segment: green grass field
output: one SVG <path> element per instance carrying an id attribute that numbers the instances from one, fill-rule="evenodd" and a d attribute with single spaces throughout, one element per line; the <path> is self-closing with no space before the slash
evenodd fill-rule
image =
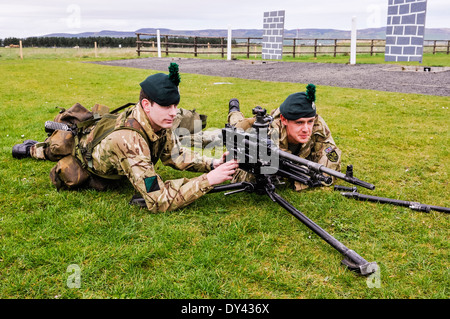
<path id="1" fill-rule="evenodd" d="M 93 56 L 55 55 L 38 54 L 19 59 L 0 50 L 0 116 L 2 124 L 0 128 L 0 298 L 67 299 L 81 298 L 230 299 L 236 298 L 313 299 L 449 299 L 449 219 L 447 214 L 415 212 L 407 208 L 350 200 L 329 188 L 309 190 L 300 194 L 283 187 L 278 192 L 337 239 L 369 261 L 376 261 L 380 267 L 376 283 L 349 271 L 340 263 L 342 256 L 291 215 L 266 197 L 247 193 L 225 196 L 219 193 L 206 195 L 187 208 L 167 213 L 151 214 L 128 203 L 134 192 L 130 185 L 123 184 L 105 192 L 89 190 L 57 192 L 49 180 L 49 171 L 56 163 L 29 159 L 17 160 L 11 157 L 12 146 L 26 139 L 45 140 L 44 121 L 53 119 L 58 111 L 57 106 L 68 107 L 78 102 L 89 108 L 98 103 L 114 107 L 137 101 L 140 82 L 153 71 L 106 66 L 81 62 L 94 60 Z M 375 191 L 359 190 L 364 193 L 449 207 L 449 175 L 450 171 L 449 116 L 450 97 L 443 97 L 317 86 L 317 111 L 325 118 L 343 155 L 343 167 L 353 163 L 356 176 L 377 186 Z M 221 128 L 225 124 L 229 98 L 239 98 L 244 113 L 250 117 L 252 107 L 259 105 L 270 110 L 276 107 L 291 93 L 304 90 L 305 84 L 282 83 L 182 74 L 180 107 L 194 109 L 208 115 L 208 128 Z M 157 165 L 163 179 L 198 176 Z M 81 280 L 80 288 L 72 287 L 73 267 L 78 267 Z M 116 53 L 107 52 L 98 59 L 131 57 Z M 216 85 L 229 81 L 233 85 Z"/>

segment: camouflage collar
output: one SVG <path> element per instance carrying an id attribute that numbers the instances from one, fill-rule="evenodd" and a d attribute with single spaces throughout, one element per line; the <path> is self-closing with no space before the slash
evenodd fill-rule
<path id="1" fill-rule="evenodd" d="M 131 117 L 135 118 L 142 127 L 143 127 L 151 142 L 154 142 L 166 135 L 167 131 L 166 129 L 162 129 L 157 134 L 153 129 L 147 116 L 142 107 L 138 102 L 135 107 L 133 109 L 131 113 Z"/>

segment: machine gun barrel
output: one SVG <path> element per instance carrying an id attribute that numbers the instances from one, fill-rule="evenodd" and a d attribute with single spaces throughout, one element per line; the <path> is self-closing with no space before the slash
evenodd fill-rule
<path id="1" fill-rule="evenodd" d="M 287 161 L 283 162 L 284 167 L 285 165 L 289 170 L 290 172 L 294 172 L 289 175 L 297 175 L 310 176 L 315 180 L 326 183 L 326 184 L 330 184 L 332 183 L 332 179 L 330 176 L 326 176 L 316 172 L 311 172 L 311 170 L 305 166 L 301 166 L 293 164 L 290 162 Z"/>
<path id="2" fill-rule="evenodd" d="M 358 179 L 352 176 L 352 174 L 344 174 L 331 169 L 321 164 L 310 161 L 299 157 L 287 152 L 281 150 L 273 146 L 271 149 L 272 152 L 278 152 L 279 157 L 289 160 L 294 163 L 300 164 L 305 166 L 314 171 L 318 173 L 324 173 L 335 177 L 343 180 L 349 183 L 363 187 L 371 190 L 376 189 L 374 185 Z"/>

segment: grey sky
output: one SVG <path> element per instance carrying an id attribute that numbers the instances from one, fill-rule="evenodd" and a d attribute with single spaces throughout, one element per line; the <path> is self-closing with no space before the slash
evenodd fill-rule
<path id="1" fill-rule="evenodd" d="M 254 0 L 250 1 L 236 0 L 166 0 L 162 1 L 122 0 L 97 1 L 89 0 L 24 0 L 12 1 L 0 0 L 0 38 L 38 36 L 56 32 L 75 33 L 106 30 L 123 31 L 134 31 L 141 28 L 164 28 L 180 30 L 225 29 L 229 26 L 233 29 L 262 29 L 263 11 L 286 10 L 285 29 L 324 28 L 350 30 L 352 16 L 356 16 L 358 29 L 386 26 L 386 21 L 388 0 L 317 0 L 313 1 L 299 0 Z M 426 28 L 450 28 L 450 0 L 428 0 Z"/>

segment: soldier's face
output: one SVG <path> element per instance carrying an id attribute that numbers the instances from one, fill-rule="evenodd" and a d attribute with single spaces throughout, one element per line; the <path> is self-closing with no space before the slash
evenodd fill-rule
<path id="1" fill-rule="evenodd" d="M 312 129 L 314 124 L 315 117 L 307 118 L 300 118 L 296 120 L 288 120 L 281 115 L 281 119 L 282 123 L 286 127 L 287 131 L 288 142 L 291 144 L 303 144 L 309 141 L 312 133 Z"/>
<path id="2" fill-rule="evenodd" d="M 155 102 L 151 103 L 147 99 L 143 99 L 141 104 L 144 110 L 148 117 L 154 131 L 157 132 L 163 129 L 168 129 L 172 127 L 174 121 L 177 114 L 177 105 L 174 104 L 169 106 L 161 106 Z"/>

